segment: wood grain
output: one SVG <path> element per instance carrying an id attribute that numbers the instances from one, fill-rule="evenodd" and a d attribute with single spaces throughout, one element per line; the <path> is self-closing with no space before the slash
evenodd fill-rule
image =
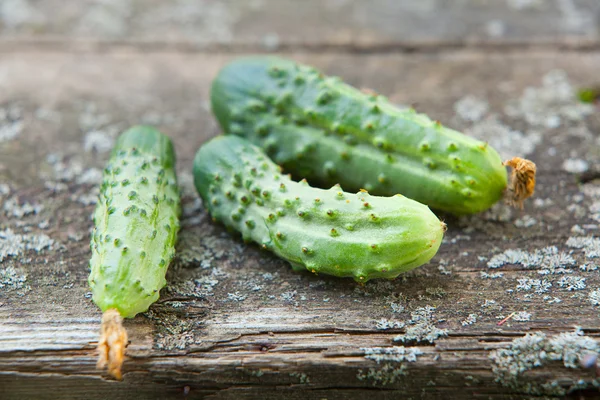
<path id="1" fill-rule="evenodd" d="M 528 201 L 524 211 L 510 211 L 502 206 L 493 212 L 464 219 L 443 216 L 450 228 L 438 255 L 430 264 L 392 282 L 375 282 L 360 286 L 349 280 L 295 273 L 283 262 L 232 235 L 208 219 L 190 184 L 190 169 L 194 151 L 219 131 L 207 108 L 209 83 L 220 67 L 237 55 L 115 52 L 109 54 L 17 53 L 0 58 L 0 109 L 16 105 L 22 109 L 23 132 L 12 140 L 0 141 L 0 183 L 7 183 L 12 191 L 0 198 L 0 231 L 10 229 L 17 234 L 45 235 L 56 241 L 50 250 L 30 251 L 3 259 L 0 271 L 12 270 L 25 281 L 0 287 L 0 399 L 33 398 L 210 398 L 214 399 L 253 398 L 421 398 L 517 398 L 551 392 L 551 383 L 574 396 L 595 396 L 593 369 L 567 368 L 558 360 L 524 372 L 520 379 L 530 387 L 509 385 L 500 378 L 489 355 L 528 333 L 546 333 L 551 338 L 580 326 L 589 338 L 599 337 L 598 309 L 587 297 L 600 286 L 597 271 L 580 271 L 579 266 L 598 262 L 586 259 L 582 250 L 566 247 L 568 237 L 594 234 L 598 229 L 590 208 L 599 185 L 592 180 L 584 185 L 561 167 L 567 158 L 592 160 L 598 150 L 599 111 L 580 121 L 567 122 L 555 129 L 534 127 L 519 117 L 506 116 L 505 106 L 521 96 L 527 86 L 541 87 L 543 76 L 556 68 L 565 72 L 575 87 L 597 82 L 598 52 L 559 54 L 552 51 L 491 53 L 463 50 L 451 54 L 369 55 L 287 53 L 282 55 L 310 63 L 359 87 L 370 87 L 402 104 L 416 104 L 417 109 L 461 130 L 473 126 L 457 116 L 453 105 L 468 94 L 485 100 L 506 125 L 527 133 L 538 131 L 541 139 L 529 157 L 538 164 L 537 206 Z M 107 152 L 85 149 L 95 133 L 105 140 L 130 124 L 150 120 L 174 138 L 184 196 L 184 216 L 177 257 L 160 300 L 146 313 L 126 322 L 130 337 L 124 382 L 108 381 L 95 368 L 94 352 L 101 314 L 90 300 L 87 284 L 88 242 L 92 204 L 84 204 L 96 185 L 81 178 L 106 162 Z M 415 362 L 376 362 L 364 356 L 369 349 L 403 345 L 393 338 L 406 333 L 417 313 L 429 306 L 435 308 L 426 323 L 448 332 L 433 342 L 405 342 L 406 348 L 421 351 Z M 540 275 L 543 265 L 524 266 L 509 263 L 495 270 L 487 267 L 488 260 L 510 248 L 533 252 L 552 245 L 574 257 L 565 274 Z M 520 279 L 545 279 L 553 285 L 546 293 L 517 289 Z M 564 275 L 585 278 L 585 289 L 572 291 L 558 283 Z M 16 217 L 14 202 L 42 205 L 41 211 Z M 513 312 L 528 312 L 529 321 L 497 323 Z M 495 279 L 484 279 L 480 272 L 505 274 Z M 530 227 L 521 225 L 525 215 L 536 220 Z M 470 314 L 476 315 L 476 322 L 466 324 Z M 571 232 L 577 224 L 586 234 Z M 573 386 L 582 379 L 588 389 Z M 67 186 L 56 192 L 56 181 Z"/>

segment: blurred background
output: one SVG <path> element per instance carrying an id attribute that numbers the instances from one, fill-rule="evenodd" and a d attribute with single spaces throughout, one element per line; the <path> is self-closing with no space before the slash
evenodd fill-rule
<path id="1" fill-rule="evenodd" d="M 299 46 L 309 49 L 363 50 L 413 46 L 509 43 L 529 43 L 594 45 L 598 38 L 599 4 L 597 0 L 370 0 L 168 0 L 85 0 L 66 3 L 61 0 L 1 0 L 0 5 L 0 26 L 3 39 L 25 42 L 42 42 L 61 47 L 73 42 L 153 44 L 152 49 L 259 49 L 271 51 Z"/>

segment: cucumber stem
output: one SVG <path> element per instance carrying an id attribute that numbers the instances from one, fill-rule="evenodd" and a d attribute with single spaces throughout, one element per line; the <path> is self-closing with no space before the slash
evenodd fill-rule
<path id="1" fill-rule="evenodd" d="M 128 336 L 126 331 L 122 324 L 123 319 L 118 310 L 114 309 L 108 309 L 103 313 L 101 325 L 101 333 L 97 348 L 99 355 L 96 368 L 101 369 L 108 367 L 108 373 L 117 380 L 122 380 L 121 368 L 124 361 L 125 353 L 125 349 L 128 343 Z"/>
<path id="2" fill-rule="evenodd" d="M 503 165 L 511 167 L 512 171 L 510 178 L 510 183 L 505 193 L 505 197 L 508 203 L 517 208 L 523 209 L 523 201 L 534 194 L 535 185 L 536 165 L 532 161 L 518 157 L 513 157 L 513 158 L 504 162 Z"/>

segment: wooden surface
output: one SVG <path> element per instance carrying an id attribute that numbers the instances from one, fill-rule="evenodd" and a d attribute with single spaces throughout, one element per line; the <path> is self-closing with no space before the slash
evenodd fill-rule
<path id="1" fill-rule="evenodd" d="M 235 50 L 244 48 L 289 49 L 307 48 L 316 51 L 345 51 L 438 48 L 464 45 L 525 45 L 532 44 L 586 46 L 597 47 L 600 4 L 595 0 L 404 0 L 400 1 L 380 0 L 247 0 L 170 0 L 84 0 L 73 3 L 66 10 L 61 0 L 4 0 L 0 16 L 0 27 L 5 44 L 11 44 L 74 48 L 91 42 L 114 45 L 134 43 L 147 49 L 175 48 L 189 50 L 211 48 Z"/>
<path id="2" fill-rule="evenodd" d="M 575 89 L 600 83 L 597 1 L 421 1 L 343 1 L 202 1 L 198 2 L 84 1 L 65 9 L 56 1 L 3 0 L 0 11 L 0 399 L 252 398 L 275 399 L 325 398 L 329 399 L 598 397 L 595 370 L 579 368 L 579 358 L 598 353 L 600 298 L 599 256 L 600 188 L 597 171 L 600 157 L 600 108 L 581 105 L 574 97 Z M 500 204 L 488 212 L 463 219 L 440 215 L 450 226 L 444 243 L 431 263 L 393 281 L 375 281 L 360 287 L 352 281 L 292 272 L 287 264 L 230 234 L 207 217 L 191 185 L 191 161 L 198 146 L 220 132 L 207 106 L 209 85 L 219 68 L 239 55 L 268 50 L 313 65 L 356 86 L 373 88 L 399 104 L 410 104 L 448 125 L 489 141 L 506 157 L 523 154 L 538 164 L 536 199 L 519 212 Z M 95 369 L 95 352 L 100 316 L 87 288 L 88 243 L 96 184 L 112 140 L 126 126 L 140 122 L 155 124 L 175 140 L 185 213 L 176 257 L 160 299 L 148 312 L 125 323 L 131 337 L 123 382 L 112 382 Z M 372 354 L 386 351 L 396 353 L 376 363 Z"/>

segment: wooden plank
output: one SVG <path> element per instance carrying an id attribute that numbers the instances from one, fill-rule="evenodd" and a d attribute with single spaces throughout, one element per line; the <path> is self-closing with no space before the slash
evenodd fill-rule
<path id="1" fill-rule="evenodd" d="M 0 184 L 0 202 L 0 255 L 0 398 L 125 398 L 141 394 L 151 398 L 242 398 L 394 398 L 400 396 L 506 398 L 508 392 L 518 396 L 593 393 L 594 371 L 565 367 L 564 360 L 543 362 L 541 367 L 525 368 L 514 381 L 508 371 L 524 359 L 527 350 L 515 350 L 525 333 L 533 333 L 548 350 L 558 342 L 574 352 L 575 362 L 588 351 L 577 346 L 596 342 L 600 331 L 594 297 L 600 285 L 595 258 L 586 258 L 585 250 L 566 245 L 570 236 L 589 237 L 598 232 L 599 185 L 592 181 L 582 185 L 571 171 L 585 162 L 597 162 L 600 151 L 596 133 L 600 126 L 597 108 L 585 109 L 571 97 L 566 77 L 552 70 L 563 71 L 575 87 L 596 82 L 600 53 L 514 52 L 503 54 L 462 51 L 451 54 L 382 55 L 372 56 L 287 54 L 347 80 L 358 87 L 370 87 L 403 104 L 416 103 L 417 109 L 459 129 L 470 129 L 510 153 L 528 152 L 539 168 L 538 203 L 529 202 L 522 213 L 500 206 L 492 212 L 461 219 L 443 216 L 450 227 L 444 244 L 433 262 L 392 282 L 370 282 L 362 287 L 349 280 L 294 273 L 285 263 L 230 234 L 207 218 L 191 186 L 190 165 L 196 148 L 219 131 L 207 108 L 211 77 L 234 55 L 114 52 L 110 54 L 28 53 L 7 55 L 0 60 Z M 131 338 L 123 383 L 107 381 L 96 371 L 94 350 L 100 313 L 90 300 L 87 284 L 88 236 L 97 174 L 106 160 L 111 138 L 128 125 L 137 122 L 155 123 L 174 138 L 178 155 L 178 169 L 184 191 L 184 216 L 177 257 L 160 300 L 150 311 L 126 323 Z M 374 361 L 368 353 L 393 347 L 417 358 Z M 513 260 L 492 270 L 487 264 L 510 248 L 522 250 Z M 466 120 L 483 104 L 488 106 L 486 125 Z M 434 340 L 393 341 L 398 335 L 431 334 Z M 582 326 L 584 336 L 557 336 L 574 332 L 574 326 Z M 513 348 L 513 358 L 497 351 Z M 531 265 L 513 263 L 528 257 Z M 493 122 L 496 113 L 505 125 Z M 502 326 L 497 323 L 515 312 Z"/>
<path id="2" fill-rule="evenodd" d="M 98 43 L 142 47 L 147 50 L 172 48 L 194 50 L 206 48 L 271 50 L 304 47 L 308 49 L 339 48 L 350 50 L 405 49 L 482 44 L 506 44 L 541 43 L 552 45 L 597 46 L 599 3 L 594 0 L 559 0 L 555 1 L 523 0 L 490 1 L 470 0 L 450 2 L 442 0 L 413 0 L 401 1 L 375 0 L 367 2 L 359 0 L 273 0 L 179 1 L 89 0 L 77 2 L 65 8 L 60 0 L 33 1 L 29 0 L 5 0 L 0 15 L 0 31 L 2 48 L 9 50 L 16 40 L 19 49 L 28 44 L 38 48 L 86 49 Z"/>

